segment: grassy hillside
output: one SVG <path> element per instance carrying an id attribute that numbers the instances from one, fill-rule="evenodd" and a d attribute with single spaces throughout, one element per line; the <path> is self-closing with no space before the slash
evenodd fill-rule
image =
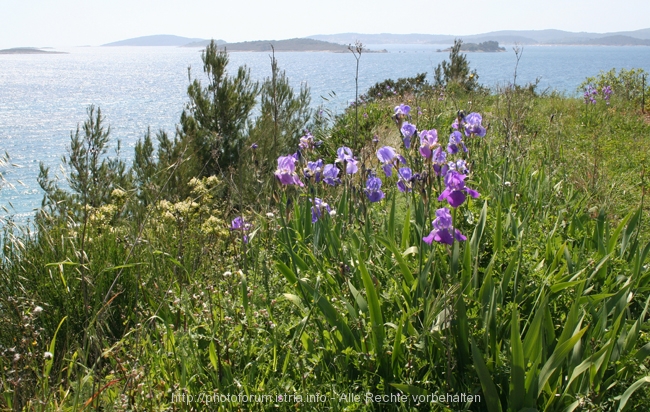
<path id="1" fill-rule="evenodd" d="M 203 55 L 213 77 L 206 89 L 197 80 L 189 88 L 190 101 L 174 140 L 160 134 L 157 155 L 147 135 L 138 145 L 132 167 L 99 157 L 111 140 L 95 108 L 71 141 L 70 192 L 54 186 L 44 170 L 40 177 L 47 194 L 36 228 L 4 227 L 0 273 L 0 375 L 3 388 L 0 405 L 7 410 L 77 410 L 90 407 L 105 410 L 474 410 L 646 410 L 650 405 L 647 372 L 650 350 L 647 320 L 650 292 L 647 180 L 650 126 L 634 91 L 625 96 L 625 82 L 600 86 L 598 82 L 623 79 L 629 72 L 587 81 L 584 100 L 537 92 L 535 85 L 511 86 L 498 91 L 464 90 L 452 82 L 437 86 L 400 81 L 380 95 L 364 96 L 339 117 L 318 112 L 304 120 L 298 114 L 298 96 L 280 99 L 284 78 L 278 71 L 258 89 L 248 84 L 243 70 L 234 78 L 220 77 L 215 46 Z M 259 93 L 259 114 L 241 136 L 232 120 L 252 106 L 234 106 L 251 96 L 247 91 Z M 237 146 L 225 144 L 228 135 L 243 139 Z M 234 90 L 239 87 L 229 100 L 218 90 Z"/>

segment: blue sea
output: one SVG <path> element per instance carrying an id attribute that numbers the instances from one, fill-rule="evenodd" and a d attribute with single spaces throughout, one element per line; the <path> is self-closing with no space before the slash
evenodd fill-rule
<path id="1" fill-rule="evenodd" d="M 112 140 L 121 139 L 123 146 L 122 155 L 130 161 L 135 143 L 150 127 L 153 133 L 161 129 L 173 133 L 187 99 L 188 67 L 192 77 L 203 78 L 200 49 L 165 47 L 80 47 L 61 50 L 70 54 L 32 55 L 0 55 L 0 153 L 6 151 L 18 167 L 5 167 L 0 171 L 13 188 L 5 183 L 0 192 L 0 216 L 13 215 L 16 220 L 26 221 L 41 204 L 42 193 L 36 181 L 40 161 L 51 167 L 51 172 L 61 175 L 60 158 L 67 153 L 70 135 L 86 118 L 86 108 L 92 104 L 100 107 L 111 130 Z M 518 68 L 518 85 L 540 79 L 539 89 L 557 90 L 573 96 L 578 86 L 585 78 L 613 68 L 642 68 L 650 73 L 650 47 L 556 46 L 525 46 Z M 356 61 L 351 53 L 285 52 L 276 54 L 279 65 L 296 89 L 305 84 L 310 87 L 313 107 L 323 105 L 335 113 L 341 113 L 354 99 Z M 436 52 L 450 45 L 366 45 L 371 49 L 386 49 L 389 53 L 366 53 L 361 56 L 359 72 L 360 93 L 377 82 L 390 78 L 407 77 L 426 71 L 431 78 L 436 66 L 449 55 L 445 52 Z M 477 70 L 480 83 L 491 88 L 512 81 L 516 58 L 510 46 L 507 53 L 468 53 L 471 67 Z M 268 53 L 230 53 L 230 69 L 234 72 L 239 65 L 247 65 L 254 79 L 262 80 L 270 75 L 270 57 Z"/>

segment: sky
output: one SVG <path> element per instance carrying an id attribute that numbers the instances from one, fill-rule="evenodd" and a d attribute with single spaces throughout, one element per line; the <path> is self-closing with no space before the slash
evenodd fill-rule
<path id="1" fill-rule="evenodd" d="M 229 42 L 256 40 L 276 40 L 320 34 L 331 34 L 348 32 L 365 33 L 410 33 L 467 35 L 499 30 L 518 30 L 557 29 L 569 31 L 610 32 L 650 28 L 650 0 L 445 0 L 330 0 L 324 1 L 302 0 L 97 0 L 0 0 L 0 48 L 28 46 L 37 47 L 69 47 L 87 45 L 93 46 L 134 37 L 158 34 L 170 34 L 187 37 L 224 39 Z"/>

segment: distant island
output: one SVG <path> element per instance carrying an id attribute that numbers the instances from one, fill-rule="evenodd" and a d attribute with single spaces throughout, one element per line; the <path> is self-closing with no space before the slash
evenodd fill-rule
<path id="1" fill-rule="evenodd" d="M 376 34 L 344 33 L 325 35 L 314 35 L 309 38 L 342 44 L 350 44 L 358 40 L 365 44 L 453 44 L 455 39 L 459 38 L 468 43 L 478 43 L 490 41 L 496 41 L 502 44 L 541 45 L 604 45 L 609 46 L 650 45 L 650 28 L 631 31 L 604 33 L 572 32 L 552 29 L 542 30 L 507 30 L 471 35 L 466 35 L 414 34 L 394 34 L 386 33 Z"/>
<path id="2" fill-rule="evenodd" d="M 69 54 L 66 52 L 53 51 L 45 50 L 41 49 L 43 48 L 27 47 L 21 47 L 17 48 L 4 49 L 0 50 L 0 54 Z"/>
<path id="3" fill-rule="evenodd" d="M 592 39 L 578 39 L 573 41 L 569 41 L 565 43 L 557 43 L 555 44 L 566 45 L 568 44 L 573 45 L 589 45 L 612 46 L 650 46 L 650 39 L 640 39 L 628 36 L 620 35 L 616 35 L 612 36 L 608 36 L 600 38 Z"/>
<path id="4" fill-rule="evenodd" d="M 344 53 L 349 52 L 348 46 L 334 43 L 305 38 L 293 38 L 295 39 L 279 40 L 254 41 L 235 43 L 226 43 L 222 45 L 228 52 L 269 52 L 273 49 L 277 52 L 331 52 Z M 376 51 L 363 48 L 363 52 L 368 53 L 386 52 L 386 50 Z"/>
<path id="5" fill-rule="evenodd" d="M 179 47 L 198 48 L 204 48 L 208 45 L 209 45 L 212 40 L 208 40 L 202 39 L 204 40 L 195 41 L 185 44 Z M 219 46 L 221 46 L 228 43 L 225 40 L 219 39 L 214 42 Z"/>
<path id="6" fill-rule="evenodd" d="M 330 42 L 307 38 L 293 38 L 295 39 L 277 40 L 266 40 L 228 43 L 223 40 L 216 40 L 217 46 L 224 47 L 230 52 L 269 52 L 273 49 L 278 52 L 349 52 L 348 46 Z M 209 44 L 211 40 L 184 37 L 169 35 L 153 35 L 127 39 L 102 45 L 103 47 L 126 46 L 167 46 L 203 48 Z M 386 50 L 377 51 L 365 49 L 363 51 L 367 53 L 386 52 Z"/>
<path id="7" fill-rule="evenodd" d="M 463 43 L 460 49 L 461 51 L 472 52 L 504 52 L 507 50 L 503 47 L 500 47 L 498 41 L 488 41 L 480 43 Z M 438 49 L 438 51 L 443 51 L 447 52 L 451 51 L 451 47 L 443 50 Z"/>
<path id="8" fill-rule="evenodd" d="M 164 35 L 154 35 L 132 38 L 114 42 L 103 44 L 102 47 L 131 46 L 183 46 L 192 43 L 205 41 L 205 39 L 197 38 L 190 38 L 179 36 L 163 34 Z"/>
<path id="9" fill-rule="evenodd" d="M 591 33 L 583 32 L 577 33 L 558 30 L 507 30 L 466 36 L 423 34 L 393 34 L 387 33 L 375 34 L 346 33 L 326 35 L 316 35 L 305 38 L 297 38 L 281 40 L 264 40 L 229 43 L 222 39 L 215 40 L 218 46 L 224 47 L 231 52 L 271 52 L 271 46 L 278 52 L 349 52 L 348 45 L 359 41 L 366 45 L 397 44 L 453 44 L 456 38 L 464 41 L 461 51 L 469 52 L 503 52 L 507 50 L 498 44 L 543 45 L 638 46 L 650 46 L 650 28 L 633 31 L 610 33 Z M 205 48 L 212 40 L 197 38 L 191 38 L 166 34 L 137 37 L 118 41 L 101 45 L 105 47 L 116 46 L 155 46 Z M 46 51 L 33 48 L 21 48 L 0 51 L 4 54 L 31 53 L 49 53 Z M 364 49 L 366 53 L 381 53 L 387 51 Z"/>

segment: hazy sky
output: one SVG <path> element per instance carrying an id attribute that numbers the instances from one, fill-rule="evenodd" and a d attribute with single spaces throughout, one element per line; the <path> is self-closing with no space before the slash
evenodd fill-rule
<path id="1" fill-rule="evenodd" d="M 156 34 L 172 34 L 189 37 L 224 39 L 228 41 L 267 40 L 346 32 L 375 33 L 414 33 L 467 35 L 490 31 L 511 29 L 518 30 L 551 28 L 572 31 L 606 32 L 642 29 L 650 27 L 650 1 L 646 0 L 449 0 L 445 1 L 429 0 L 398 1 L 382 0 L 327 0 L 321 1 L 301 0 L 242 0 L 236 1 L 208 0 L 0 0 L 0 48 L 24 46 L 64 46 L 97 45 L 133 37 Z"/>

